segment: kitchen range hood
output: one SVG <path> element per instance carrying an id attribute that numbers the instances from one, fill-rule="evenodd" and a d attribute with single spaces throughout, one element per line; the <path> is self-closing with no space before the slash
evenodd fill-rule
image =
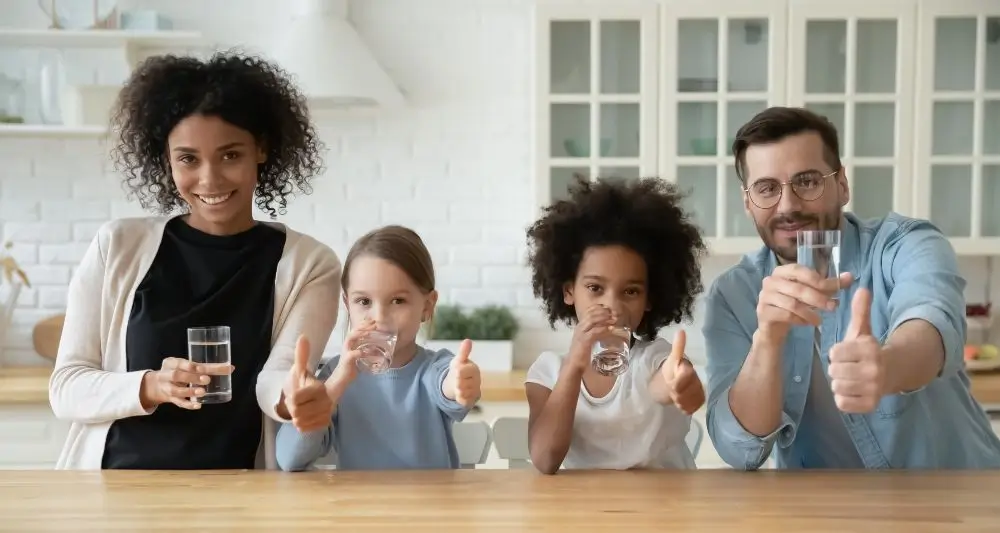
<path id="1" fill-rule="evenodd" d="M 308 99 L 310 108 L 379 107 L 391 108 L 403 105 L 405 100 L 398 87 L 377 61 L 348 20 L 348 0 L 296 0 L 285 5 L 295 5 L 291 22 L 280 26 L 272 56 L 280 66 L 295 76 L 298 86 Z"/>

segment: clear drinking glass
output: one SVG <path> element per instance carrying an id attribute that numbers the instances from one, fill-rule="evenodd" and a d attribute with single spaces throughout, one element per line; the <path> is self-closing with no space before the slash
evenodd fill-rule
<path id="1" fill-rule="evenodd" d="M 398 332 L 394 326 L 381 326 L 370 332 L 361 339 L 358 346 L 361 355 L 356 362 L 358 368 L 372 374 L 380 374 L 385 372 L 390 368 L 393 354 L 398 338 Z"/>
<path id="2" fill-rule="evenodd" d="M 592 366 L 599 373 L 606 376 L 619 375 L 627 371 L 629 367 L 630 349 L 632 334 L 627 314 L 621 311 L 614 326 L 610 327 L 608 331 L 600 336 L 592 347 Z"/>
<path id="3" fill-rule="evenodd" d="M 226 326 L 216 326 L 214 327 L 205 327 L 187 328 L 189 360 L 194 363 L 211 367 L 227 367 L 231 365 L 230 327 Z M 232 390 L 231 375 L 211 375 L 209 384 L 204 387 L 206 395 L 195 399 L 204 404 L 228 403 L 232 398 Z"/>
<path id="4" fill-rule="evenodd" d="M 839 271 L 841 240 L 841 232 L 837 230 L 811 230 L 797 232 L 797 263 L 812 269 L 824 277 L 830 279 L 839 279 Z M 834 299 L 839 299 L 839 290 L 830 297 Z"/>

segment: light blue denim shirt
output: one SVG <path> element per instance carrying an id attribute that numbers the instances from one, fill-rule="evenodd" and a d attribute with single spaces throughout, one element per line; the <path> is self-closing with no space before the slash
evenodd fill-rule
<path id="1" fill-rule="evenodd" d="M 1000 440 L 993 432 L 987 416 L 971 394 L 962 356 L 966 336 L 964 282 L 958 270 L 956 255 L 947 239 L 931 223 L 892 213 L 882 219 L 862 221 L 852 214 L 843 215 L 840 271 L 853 273 L 856 281 L 840 295 L 841 303 L 836 312 L 824 313 L 820 359 L 828 376 L 829 348 L 843 337 L 850 319 L 850 301 L 858 287 L 866 287 L 872 291 L 871 328 L 882 343 L 902 322 L 920 318 L 936 326 L 947 350 L 942 374 L 918 391 L 884 396 L 874 412 L 861 415 L 840 413 L 866 469 L 902 468 L 921 469 L 1000 468 Z M 757 324 L 756 307 L 764 276 L 768 276 L 777 265 L 775 255 L 767 247 L 743 257 L 740 263 L 719 276 L 708 292 L 706 319 L 703 328 L 707 348 L 708 398 L 707 424 L 709 435 L 721 457 L 734 468 L 752 470 L 759 468 L 774 450 L 778 468 L 810 468 L 808 448 L 820 439 L 799 430 L 810 381 L 814 327 L 793 327 L 785 342 L 782 365 L 784 389 L 782 423 L 774 433 L 761 438 L 746 431 L 732 414 L 728 394 L 748 354 Z"/>

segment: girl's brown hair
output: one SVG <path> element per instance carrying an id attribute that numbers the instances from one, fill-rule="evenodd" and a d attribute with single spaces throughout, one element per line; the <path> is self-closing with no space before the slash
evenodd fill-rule
<path id="1" fill-rule="evenodd" d="M 343 266 L 341 283 L 344 290 L 348 291 L 350 266 L 356 258 L 368 255 L 388 261 L 403 270 L 426 295 L 435 289 L 435 278 L 431 256 L 419 235 L 411 229 L 397 225 L 389 225 L 369 232 L 356 241 L 348 253 Z"/>

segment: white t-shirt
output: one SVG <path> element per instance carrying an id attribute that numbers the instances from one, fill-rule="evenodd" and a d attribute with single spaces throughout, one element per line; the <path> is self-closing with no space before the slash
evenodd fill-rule
<path id="1" fill-rule="evenodd" d="M 692 419 L 673 405 L 660 405 L 651 396 L 648 389 L 649 379 L 671 352 L 671 343 L 659 338 L 651 342 L 637 341 L 631 351 L 630 367 L 627 372 L 619 376 L 608 394 L 601 398 L 592 397 L 582 384 L 574 420 L 572 438 L 563 466 L 568 469 L 623 469 L 640 468 L 689 469 L 696 468 L 693 456 L 685 441 Z M 555 386 L 565 356 L 550 352 L 543 352 L 527 371 L 526 382 L 538 384 L 551 390 Z"/>

